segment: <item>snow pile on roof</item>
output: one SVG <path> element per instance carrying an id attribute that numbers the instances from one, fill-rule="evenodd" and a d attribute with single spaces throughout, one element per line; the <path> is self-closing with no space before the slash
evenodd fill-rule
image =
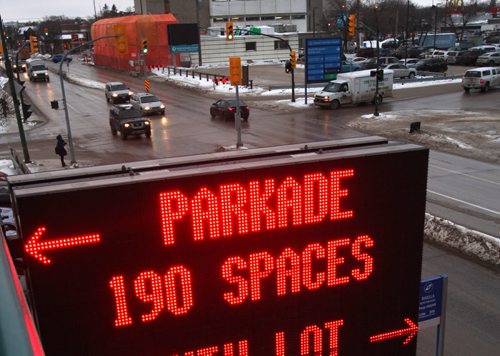
<path id="1" fill-rule="evenodd" d="M 475 256 L 484 261 L 500 267 L 500 239 L 491 236 L 483 233 L 471 230 L 455 224 L 448 220 L 433 216 L 426 213 L 424 233 L 427 239 L 459 250 L 471 256 Z"/>

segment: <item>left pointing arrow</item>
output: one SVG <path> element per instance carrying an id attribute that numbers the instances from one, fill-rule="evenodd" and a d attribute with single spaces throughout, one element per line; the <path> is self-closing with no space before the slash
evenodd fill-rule
<path id="1" fill-rule="evenodd" d="M 41 253 L 43 251 L 73 247 L 83 245 L 95 244 L 100 242 L 101 238 L 99 234 L 93 234 L 57 239 L 54 240 L 40 241 L 41 236 L 45 233 L 46 229 L 45 227 L 39 227 L 34 234 L 28 241 L 25 246 L 25 252 L 32 257 L 36 259 L 40 262 L 47 265 L 52 261 Z"/>

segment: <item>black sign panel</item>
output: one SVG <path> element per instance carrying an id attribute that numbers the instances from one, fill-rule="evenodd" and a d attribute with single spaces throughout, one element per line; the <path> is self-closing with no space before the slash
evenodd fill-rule
<path id="1" fill-rule="evenodd" d="M 20 190 L 15 195 L 31 278 L 30 283 L 43 345 L 48 355 L 288 355 L 323 353 L 327 355 L 415 355 L 427 168 L 427 150 L 412 147 L 411 151 L 393 149 L 383 153 L 345 158 L 338 154 L 314 155 L 200 169 L 188 169 L 119 179 Z"/>
<path id="2" fill-rule="evenodd" d="M 199 44 L 199 40 L 198 25 L 196 24 L 167 24 L 168 42 L 169 46 Z"/>

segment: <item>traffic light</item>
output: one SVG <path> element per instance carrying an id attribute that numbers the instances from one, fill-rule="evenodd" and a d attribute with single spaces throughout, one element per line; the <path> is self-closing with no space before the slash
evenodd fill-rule
<path id="1" fill-rule="evenodd" d="M 288 73 L 292 72 L 293 70 L 292 66 L 290 61 L 286 61 L 285 66 L 285 72 Z"/>
<path id="2" fill-rule="evenodd" d="M 148 42 L 147 40 L 143 40 L 142 43 L 142 52 L 143 54 L 147 54 L 148 52 Z"/>
<path id="3" fill-rule="evenodd" d="M 356 28 L 356 15 L 354 14 L 350 14 L 348 20 L 348 32 L 349 36 L 353 37 L 355 36 Z"/>
<path id="4" fill-rule="evenodd" d="M 384 70 L 382 69 L 378 69 L 378 72 L 377 70 L 373 70 L 370 72 L 370 76 L 373 77 L 377 77 L 375 78 L 379 81 L 383 81 L 384 79 Z"/>
<path id="5" fill-rule="evenodd" d="M 34 53 L 38 52 L 38 41 L 36 36 L 30 36 L 29 39 L 30 45 L 30 49 L 32 53 Z"/>
<path id="6" fill-rule="evenodd" d="M 24 120 L 26 120 L 32 115 L 32 111 L 30 109 L 31 105 L 29 104 L 23 103 L 22 106 L 23 116 Z"/>
<path id="7" fill-rule="evenodd" d="M 226 22 L 226 41 L 233 41 L 234 39 L 234 27 L 232 22 Z"/>
<path id="8" fill-rule="evenodd" d="M 290 54 L 290 62 L 292 69 L 294 69 L 296 68 L 297 56 L 296 51 L 291 51 Z"/>
<path id="9" fill-rule="evenodd" d="M 113 26 L 113 30 L 115 37 L 115 51 L 117 54 L 121 54 L 128 53 L 128 38 L 126 34 L 126 32 L 125 25 L 121 24 L 116 24 Z M 147 46 L 147 41 L 145 41 L 146 43 L 146 48 Z"/>

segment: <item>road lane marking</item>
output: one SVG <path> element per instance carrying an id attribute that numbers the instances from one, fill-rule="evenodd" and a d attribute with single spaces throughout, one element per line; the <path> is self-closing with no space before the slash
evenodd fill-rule
<path id="1" fill-rule="evenodd" d="M 499 212 L 470 203 L 459 199 L 455 198 L 439 193 L 435 192 L 436 191 L 426 190 L 430 193 L 452 200 L 480 209 L 500 216 L 500 212 Z"/>
<path id="2" fill-rule="evenodd" d="M 429 166 L 446 171 L 460 175 L 466 176 L 477 180 L 492 184 L 496 185 L 500 185 L 500 183 L 477 177 L 471 175 L 466 173 L 462 173 L 458 171 L 451 170 L 446 168 L 444 168 L 431 164 Z"/>

